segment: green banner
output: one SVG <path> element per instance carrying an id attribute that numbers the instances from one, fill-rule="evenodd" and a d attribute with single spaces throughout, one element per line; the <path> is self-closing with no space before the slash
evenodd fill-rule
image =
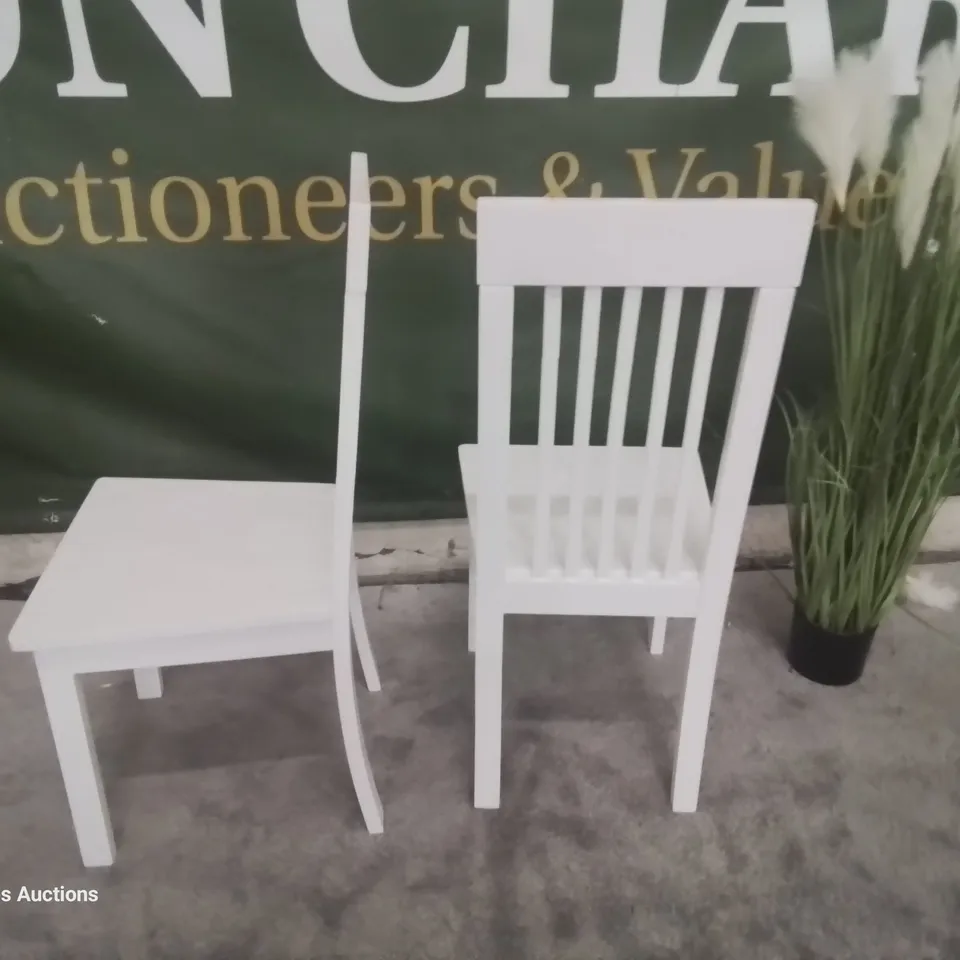
<path id="1" fill-rule="evenodd" d="M 331 480 L 335 456 L 347 169 L 352 149 L 369 153 L 374 211 L 358 488 L 361 520 L 463 516 L 456 448 L 476 437 L 475 203 L 487 194 L 594 196 L 821 196 L 823 177 L 791 128 L 790 75 L 843 47 L 881 37 L 896 64 L 900 93 L 914 94 L 920 50 L 953 31 L 960 0 L 788 0 L 764 6 L 743 0 L 26 0 L 0 0 L 0 192 L 3 206 L 0 227 L 0 532 L 62 529 L 96 476 L 123 475 Z M 778 393 L 814 398 L 827 376 L 815 255 L 792 324 Z M 702 448 L 708 473 L 715 469 L 742 333 L 742 302 L 724 325 Z M 535 422 L 540 338 L 536 305 L 522 298 L 517 337 L 518 433 L 529 440 Z M 773 413 L 753 497 L 767 503 L 781 498 L 784 448 L 782 417 Z M 679 364 L 691 361 L 697 319 L 684 318 Z M 821 206 L 820 228 L 828 231 L 841 214 L 829 200 Z M 860 184 L 843 215 L 859 218 L 867 188 Z M 671 404 L 668 438 L 682 429 L 683 406 Z M 630 415 L 641 422 L 647 400 L 638 396 Z M 606 324 L 601 360 L 610 353 L 612 324 Z"/>

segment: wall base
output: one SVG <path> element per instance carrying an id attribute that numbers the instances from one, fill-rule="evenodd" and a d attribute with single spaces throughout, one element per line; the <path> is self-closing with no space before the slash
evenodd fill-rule
<path id="1" fill-rule="evenodd" d="M 361 582 L 371 585 L 465 580 L 468 566 L 467 524 L 465 520 L 358 524 L 356 538 L 356 551 Z M 790 553 L 786 509 L 781 505 L 750 507 L 745 525 L 738 565 L 743 569 L 790 566 Z M 40 575 L 51 557 L 62 533 L 13 535 L 0 537 L 0 589 L 30 581 Z M 924 541 L 922 558 L 926 563 L 960 559 L 960 497 L 952 497 L 942 507 Z"/>

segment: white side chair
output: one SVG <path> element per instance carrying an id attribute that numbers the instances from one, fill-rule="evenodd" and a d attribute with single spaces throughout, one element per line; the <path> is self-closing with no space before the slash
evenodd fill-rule
<path id="1" fill-rule="evenodd" d="M 79 674 L 132 668 L 140 697 L 161 694 L 160 667 L 332 650 L 342 734 L 356 794 L 369 832 L 383 832 L 382 810 L 361 732 L 354 682 L 351 624 L 368 689 L 381 689 L 365 627 L 353 558 L 352 534 L 370 226 L 369 180 L 366 155 L 353 153 L 351 161 L 336 479 L 334 484 L 103 478 L 95 483 L 11 631 L 10 647 L 34 654 L 83 862 L 87 867 L 111 865 L 115 858 L 114 840 Z"/>
<path id="2" fill-rule="evenodd" d="M 478 443 L 459 448 L 471 537 L 469 646 L 475 652 L 475 806 L 494 809 L 500 805 L 503 631 L 505 614 L 602 615 L 653 618 L 651 651 L 662 651 L 668 617 L 695 619 L 671 792 L 675 812 L 696 810 L 719 646 L 740 538 L 795 294 L 804 269 L 815 215 L 815 203 L 805 200 L 483 198 L 478 203 L 479 366 Z M 716 486 L 711 501 L 698 450 L 724 295 L 727 288 L 751 288 L 753 300 Z M 514 289 L 545 287 L 537 445 L 510 445 Z M 644 446 L 623 445 L 643 288 L 665 289 Z M 664 432 L 683 299 L 688 288 L 702 288 L 704 304 L 680 447 L 664 445 Z M 565 287 L 584 288 L 572 445 L 555 445 L 562 293 Z M 590 445 L 602 295 L 609 287 L 624 288 L 605 445 Z"/>

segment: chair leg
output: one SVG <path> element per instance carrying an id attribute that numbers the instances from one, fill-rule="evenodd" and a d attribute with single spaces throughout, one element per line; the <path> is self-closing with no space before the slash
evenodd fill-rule
<path id="1" fill-rule="evenodd" d="M 480 599 L 480 603 L 476 605 L 476 645 L 474 653 L 475 679 L 475 772 L 474 776 L 475 808 L 494 809 L 500 807 L 501 781 L 503 637 L 504 615 L 498 610 L 493 610 Z"/>
<path id="2" fill-rule="evenodd" d="M 665 645 L 665 637 L 668 617 L 654 617 L 653 622 L 650 643 L 650 654 L 658 656 L 663 654 Z"/>
<path id="3" fill-rule="evenodd" d="M 697 808 L 708 725 L 720 644 L 725 614 L 725 605 L 717 615 L 698 617 L 695 623 L 690 650 L 675 764 L 672 794 L 673 812 L 694 812 Z"/>
<path id="4" fill-rule="evenodd" d="M 474 652 L 476 644 L 476 576 L 473 544 L 471 541 L 469 557 L 468 580 L 468 652 Z"/>
<path id="5" fill-rule="evenodd" d="M 333 652 L 336 690 L 342 735 L 348 763 L 355 790 L 366 826 L 371 834 L 383 833 L 383 816 L 381 804 L 370 766 L 360 723 L 354 680 L 352 651 L 350 642 L 338 642 Z"/>
<path id="6" fill-rule="evenodd" d="M 88 867 L 110 866 L 115 860 L 115 843 L 84 697 L 77 675 L 37 662 L 38 673 L 83 863 Z"/>
<path id="7" fill-rule="evenodd" d="M 366 685 L 371 692 L 378 692 L 382 689 L 375 658 L 370 643 L 363 611 L 356 569 L 351 571 L 349 606 L 351 627 Z"/>
<path id="8" fill-rule="evenodd" d="M 162 677 L 160 668 L 142 668 L 133 670 L 138 699 L 150 699 L 162 697 Z"/>

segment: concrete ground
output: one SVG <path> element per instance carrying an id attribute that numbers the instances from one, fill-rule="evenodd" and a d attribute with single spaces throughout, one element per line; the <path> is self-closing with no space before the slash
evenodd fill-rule
<path id="1" fill-rule="evenodd" d="M 137 701 L 129 674 L 89 677 L 90 709 L 118 841 L 118 863 L 107 871 L 82 869 L 32 662 L 0 645 L 0 955 L 4 959 L 297 960 L 301 958 L 604 958 L 710 960 L 957 960 L 960 956 L 960 649 L 957 614 L 938 614 L 941 636 L 898 610 L 880 632 L 864 679 L 852 689 L 820 689 L 788 671 L 780 648 L 789 624 L 789 602 L 767 573 L 738 574 L 720 663 L 699 814 L 675 815 L 669 810 L 668 786 L 689 629 L 676 623 L 661 661 L 649 657 L 639 621 L 512 617 L 507 625 L 503 809 L 492 813 L 471 807 L 471 661 L 466 649 L 466 588 L 460 584 L 365 589 L 364 601 L 385 687 L 379 695 L 361 693 L 361 713 L 386 816 L 386 833 L 374 839 L 363 828 L 342 755 L 329 654 L 167 670 L 162 700 Z M 20 888 L 96 890 L 97 903 L 17 903 Z M 0 602 L 0 635 L 19 606 Z M 937 574 L 960 585 L 960 566 L 938 567 Z"/>

